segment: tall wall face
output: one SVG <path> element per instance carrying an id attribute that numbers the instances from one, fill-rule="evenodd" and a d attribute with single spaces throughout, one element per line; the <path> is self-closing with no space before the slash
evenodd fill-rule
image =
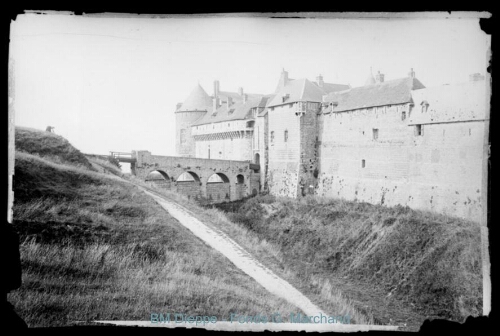
<path id="1" fill-rule="evenodd" d="M 300 119 L 301 136 L 300 143 L 300 159 L 299 192 L 304 196 L 308 194 L 314 194 L 317 185 L 318 167 L 318 145 L 319 141 L 318 128 L 318 114 L 320 110 L 320 103 L 307 102 L 307 111 Z"/>
<path id="2" fill-rule="evenodd" d="M 194 126 L 190 129 L 195 142 L 195 156 L 199 158 L 246 161 L 253 161 L 252 141 L 254 129 L 246 126 L 249 120 L 235 120 L 204 125 Z"/>
<path id="3" fill-rule="evenodd" d="M 196 141 L 196 157 L 200 158 L 244 161 L 251 160 L 252 156 L 252 138 L 248 135 L 241 138 L 236 136 L 232 138 L 222 138 L 215 140 Z"/>
<path id="4" fill-rule="evenodd" d="M 182 156 L 186 156 L 195 157 L 195 142 L 192 135 L 191 125 L 206 113 L 206 111 L 197 111 L 179 112 L 179 111 L 175 113 L 176 117 L 176 151 L 177 155 Z"/>
<path id="5" fill-rule="evenodd" d="M 275 195 L 293 197 L 297 197 L 313 192 L 314 188 L 309 188 L 310 185 L 315 186 L 314 172 L 317 166 L 317 158 L 315 149 L 317 133 L 317 103 L 307 103 L 307 109 L 304 114 L 297 114 L 297 104 L 292 104 L 277 106 L 268 112 L 269 128 L 269 163 L 268 170 L 269 178 L 268 183 L 270 192 Z"/>
<path id="6" fill-rule="evenodd" d="M 268 114 L 258 117 L 256 120 L 254 135 L 254 142 L 257 142 L 254 146 L 254 152 L 259 154 L 260 175 L 261 177 L 260 184 L 262 188 L 262 191 L 267 191 L 268 167 L 268 152 L 269 148 L 268 143 Z"/>
<path id="7" fill-rule="evenodd" d="M 412 91 L 414 106 L 410 114 L 408 105 L 404 105 L 326 114 L 322 115 L 320 156 L 321 164 L 317 192 L 321 196 L 342 198 L 392 206 L 399 204 L 418 209 L 429 210 L 479 221 L 481 213 L 481 187 L 485 100 L 483 87 L 468 85 L 463 87 L 445 87 Z M 421 102 L 429 105 L 426 112 L 422 107 Z"/>

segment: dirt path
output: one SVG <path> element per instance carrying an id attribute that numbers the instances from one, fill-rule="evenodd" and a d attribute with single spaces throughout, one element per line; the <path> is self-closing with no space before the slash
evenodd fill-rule
<path id="1" fill-rule="evenodd" d="M 240 246 L 224 233 L 220 231 L 212 229 L 194 217 L 182 206 L 176 203 L 167 200 L 140 187 L 143 191 L 154 199 L 175 218 L 195 235 L 228 258 L 233 264 L 254 279 L 270 292 L 282 298 L 301 309 L 308 316 L 323 314 L 328 315 L 318 307 L 312 303 L 309 299 L 296 289 L 289 283 L 276 275 L 270 270 L 256 260 Z"/>

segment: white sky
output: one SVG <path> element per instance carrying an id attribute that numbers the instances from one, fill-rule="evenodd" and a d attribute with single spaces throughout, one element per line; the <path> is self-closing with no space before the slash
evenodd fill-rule
<path id="1" fill-rule="evenodd" d="M 63 136 L 84 153 L 107 154 L 112 151 L 148 150 L 157 155 L 175 155 L 175 105 L 182 102 L 199 82 L 209 95 L 213 93 L 213 81 L 218 79 L 222 91 L 236 91 L 241 86 L 248 93 L 273 93 L 283 67 L 292 79 L 305 78 L 313 80 L 321 73 L 326 82 L 341 83 L 357 86 L 363 85 L 372 66 L 374 75 L 379 69 L 387 80 L 405 77 L 412 67 L 418 78 L 426 87 L 468 81 L 469 74 L 478 72 L 486 75 L 487 54 L 491 39 L 479 29 L 479 18 L 453 14 L 451 18 L 423 19 L 426 14 L 422 13 L 421 18 L 401 19 L 341 19 L 337 18 L 277 19 L 263 17 L 153 18 L 139 16 L 131 18 L 75 16 L 66 14 L 20 15 L 11 25 L 10 57 L 14 60 L 15 97 L 15 125 L 44 129 L 48 125 L 55 126 L 55 132 Z"/>

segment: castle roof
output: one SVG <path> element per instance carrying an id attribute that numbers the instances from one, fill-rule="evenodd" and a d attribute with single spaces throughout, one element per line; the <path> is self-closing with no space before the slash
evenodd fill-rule
<path id="1" fill-rule="evenodd" d="M 345 90 L 350 89 L 350 86 L 345 84 L 324 83 L 320 87 L 315 81 L 314 84 L 318 85 L 318 87 L 324 91 L 324 94 L 328 94 L 328 93 L 341 91 Z"/>
<path id="2" fill-rule="evenodd" d="M 334 92 L 350 89 L 349 85 L 329 83 L 322 83 L 322 87 L 318 85 L 318 83 L 309 81 L 308 79 L 302 78 L 303 79 L 288 80 L 286 85 L 283 86 L 272 98 L 267 106 L 274 106 L 301 101 L 321 102 L 324 95 Z M 290 96 L 283 102 L 283 96 L 288 95 Z"/>
<path id="3" fill-rule="evenodd" d="M 324 92 L 320 87 L 315 84 L 304 78 L 290 81 L 278 91 L 271 101 L 267 106 L 274 106 L 293 103 L 299 101 L 304 101 L 321 102 Z M 289 97 L 283 100 L 286 95 Z"/>
<path id="4" fill-rule="evenodd" d="M 357 109 L 380 106 L 407 103 L 412 102 L 412 98 L 411 91 L 426 88 L 418 79 L 412 77 L 397 79 L 375 84 L 358 87 L 343 91 L 328 94 L 325 98 L 325 102 L 336 102 L 337 106 L 331 111 L 339 112 Z"/>
<path id="5" fill-rule="evenodd" d="M 261 107 L 262 103 L 265 107 L 265 103 L 270 96 L 262 96 L 255 95 L 247 98 L 246 102 L 243 102 L 243 100 L 237 101 L 228 107 L 224 104 L 212 113 L 208 113 L 192 124 L 195 126 L 226 121 L 240 120 L 247 119 L 251 117 L 251 109 Z"/>
<path id="6" fill-rule="evenodd" d="M 264 107 L 264 109 L 258 113 L 258 116 L 265 116 L 268 112 L 269 103 L 272 101 L 275 96 L 275 94 L 270 94 L 272 95 L 268 95 L 267 97 L 264 105 L 258 107 Z M 264 101 L 264 100 L 265 99 L 261 100 Z"/>
<path id="7" fill-rule="evenodd" d="M 238 101 L 243 100 L 243 96 L 236 92 L 220 91 L 218 93 L 218 98 L 219 98 L 221 102 L 227 101 L 227 98 L 230 97 L 233 101 L 234 102 Z M 248 96 L 246 97 L 250 97 L 257 98 L 262 96 L 262 94 L 260 94 L 244 93 Z"/>
<path id="8" fill-rule="evenodd" d="M 183 102 L 181 106 L 176 112 L 185 111 L 212 111 L 212 100 L 211 98 L 202 87 L 198 84 L 191 92 L 184 102 Z"/>

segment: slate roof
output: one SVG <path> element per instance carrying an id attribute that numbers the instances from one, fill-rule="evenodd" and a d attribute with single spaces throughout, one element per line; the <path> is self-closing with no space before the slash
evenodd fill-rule
<path id="1" fill-rule="evenodd" d="M 324 94 L 328 94 L 328 93 L 346 90 L 352 88 L 348 85 L 342 84 L 326 83 L 322 83 L 324 84 L 320 87 L 324 92 Z"/>
<path id="2" fill-rule="evenodd" d="M 321 102 L 324 94 L 323 90 L 315 84 L 306 79 L 299 79 L 288 82 L 284 87 L 279 90 L 267 106 L 274 106 L 291 103 L 299 101 L 304 101 Z M 289 97 L 285 102 L 282 97 L 288 93 Z"/>
<path id="3" fill-rule="evenodd" d="M 193 126 L 220 122 L 227 121 L 248 119 L 251 118 L 251 108 L 258 107 L 265 103 L 269 98 L 269 96 L 259 96 L 253 95 L 252 97 L 248 97 L 246 103 L 243 103 L 243 101 L 238 101 L 232 104 L 229 108 L 224 104 L 220 107 L 213 113 L 207 113 L 193 124 Z M 228 112 L 233 109 L 232 113 Z"/>
<path id="4" fill-rule="evenodd" d="M 183 102 L 181 106 L 176 112 L 185 111 L 205 111 L 205 110 L 210 112 L 212 109 L 212 100 L 211 98 L 202 87 L 198 84 L 191 92 L 184 102 Z"/>
<path id="5" fill-rule="evenodd" d="M 266 100 L 265 108 L 260 112 L 259 112 L 258 116 L 265 116 L 268 112 L 268 108 L 270 103 L 273 99 L 275 96 L 274 94 L 267 96 L 267 102 Z"/>
<path id="6" fill-rule="evenodd" d="M 416 90 L 426 88 L 417 78 L 407 77 L 408 78 L 397 79 L 371 85 L 367 85 L 343 91 L 328 94 L 325 98 L 325 102 L 337 102 L 338 106 L 333 108 L 332 112 L 339 112 L 357 109 L 380 106 L 407 103 L 412 101 L 411 90 Z"/>
<path id="7" fill-rule="evenodd" d="M 221 102 L 227 101 L 227 97 L 231 97 L 233 101 L 234 102 L 238 101 L 243 99 L 243 98 L 240 94 L 236 92 L 220 91 L 219 91 L 218 95 L 220 103 Z M 246 93 L 247 97 L 253 97 L 255 98 L 263 96 L 261 95 L 263 94 L 258 94 Z"/>

